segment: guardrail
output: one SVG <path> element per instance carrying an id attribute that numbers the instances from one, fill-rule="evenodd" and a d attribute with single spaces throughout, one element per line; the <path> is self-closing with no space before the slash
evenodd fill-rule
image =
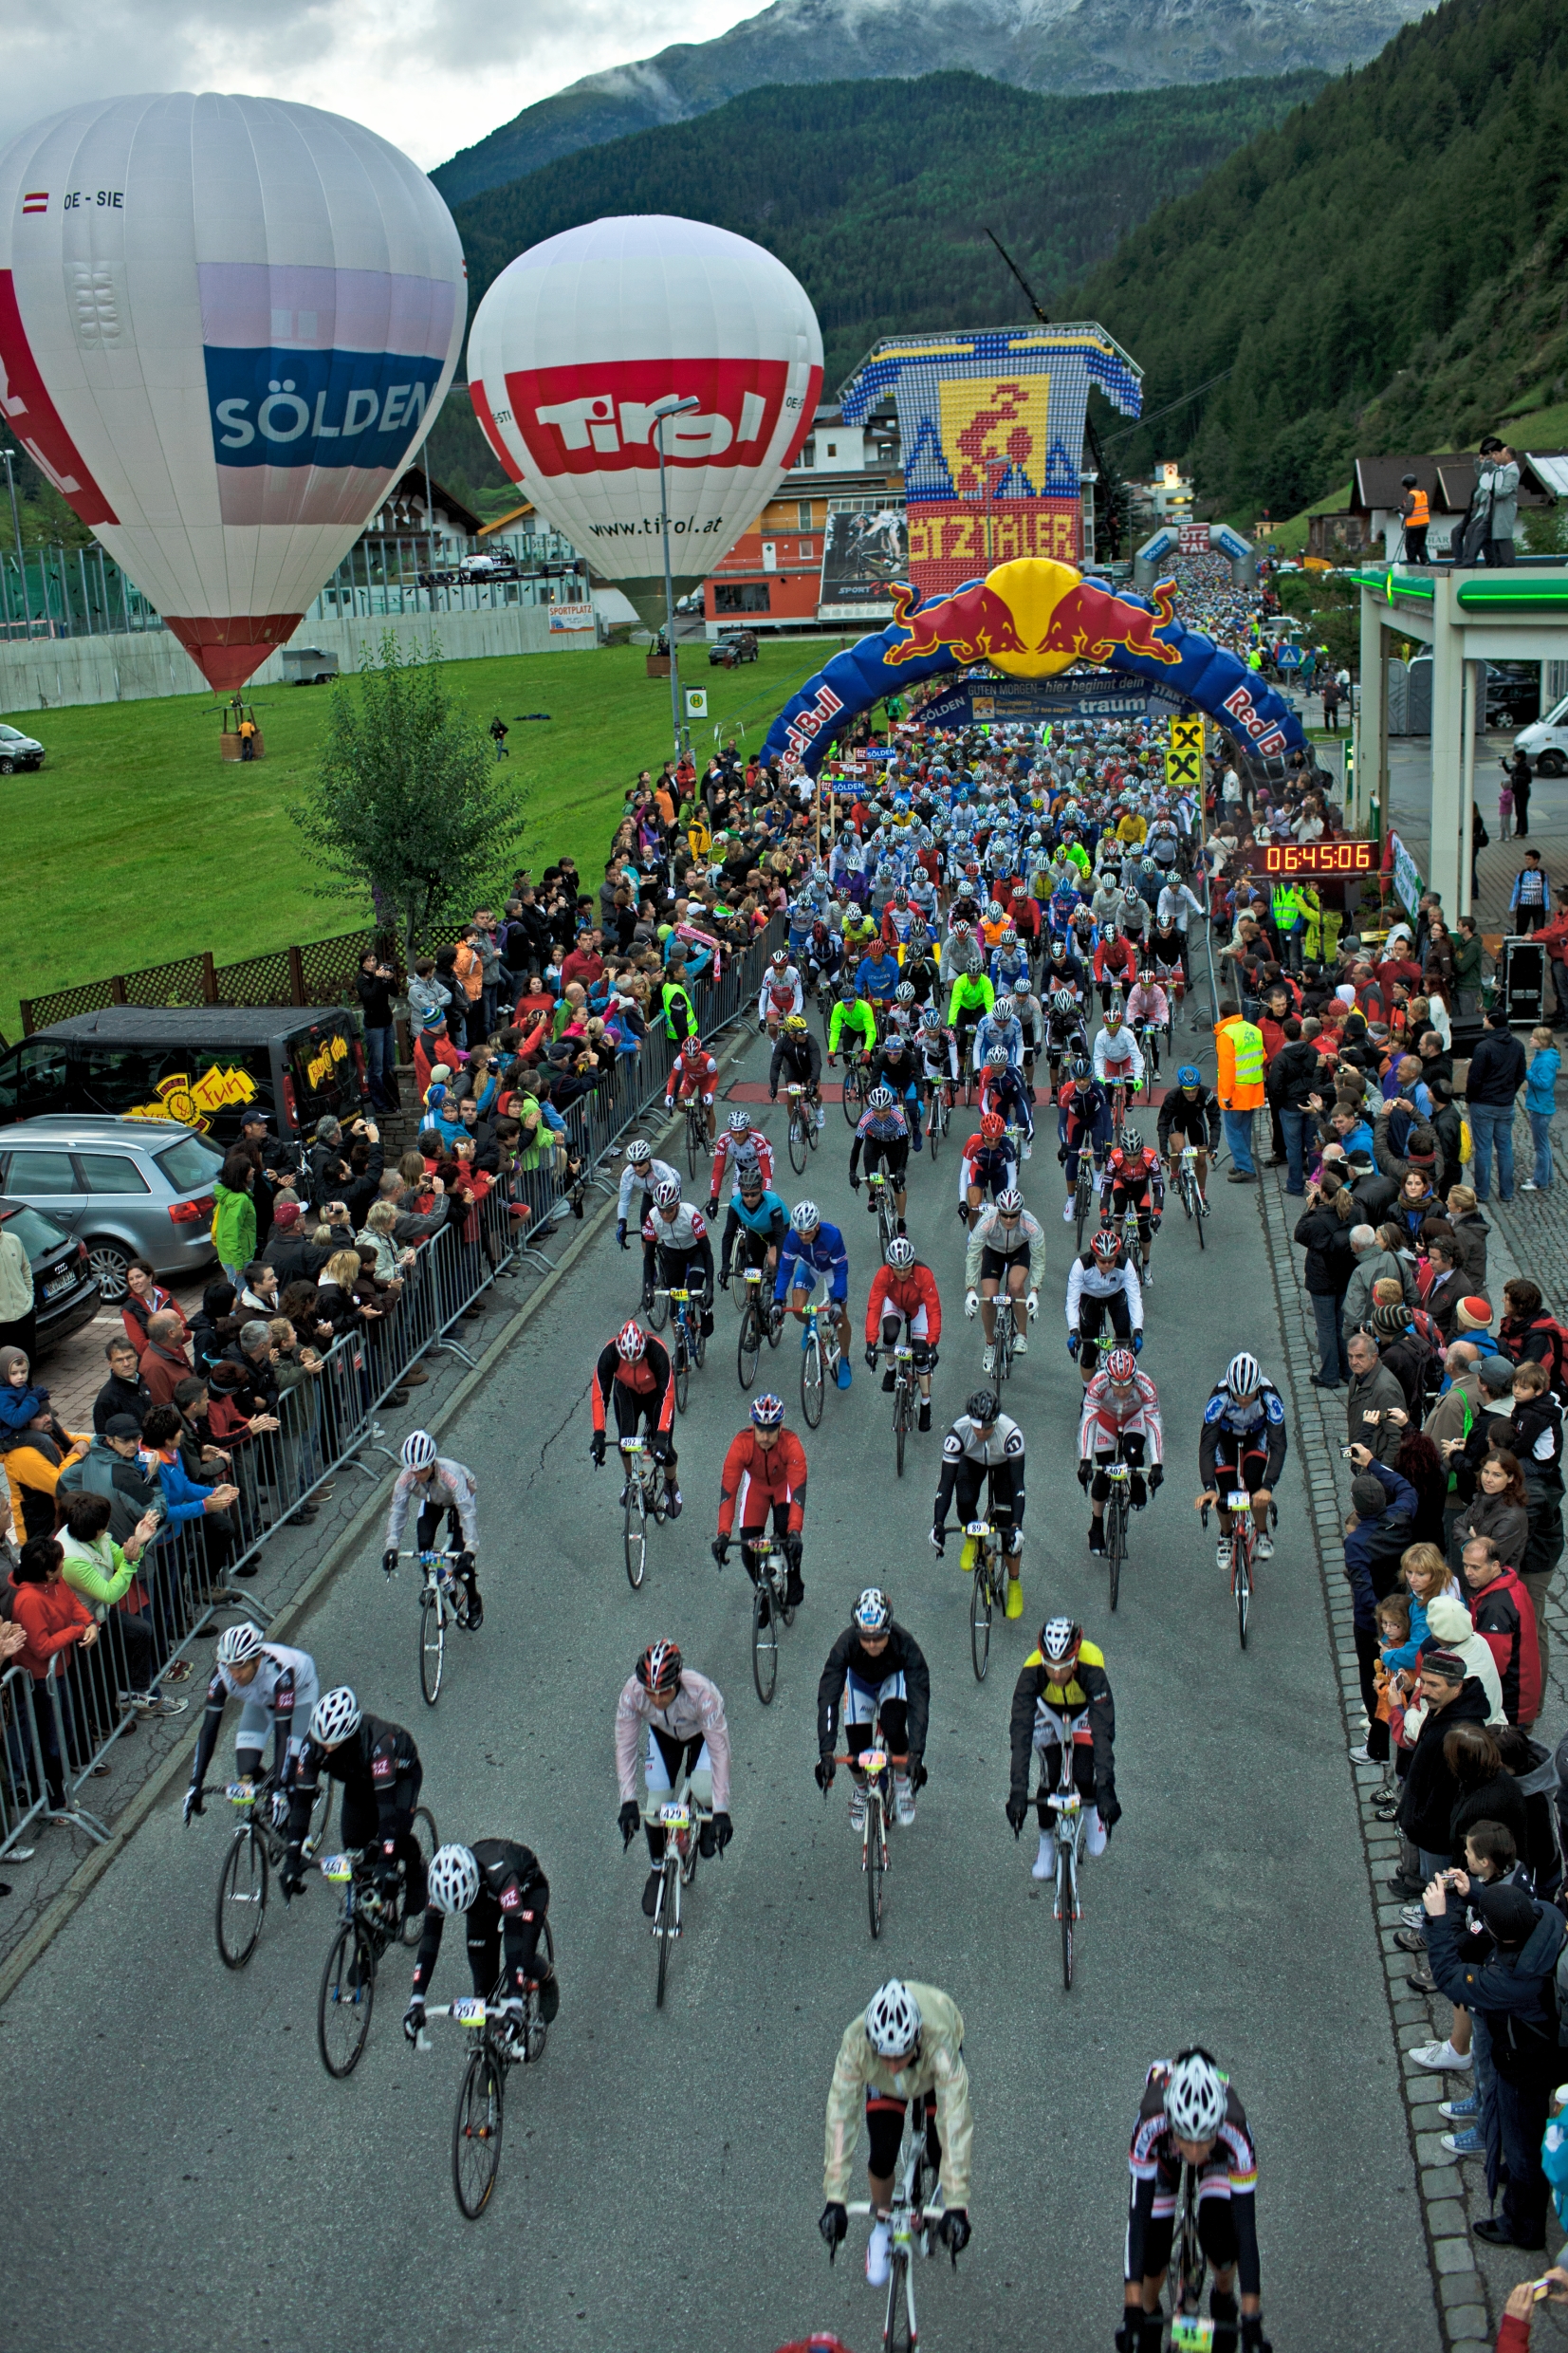
<path id="1" fill-rule="evenodd" d="M 138 1564 L 133 1608 L 109 1609 L 93 1642 L 55 1656 L 46 1677 L 35 1679 L 15 1667 L 0 1678 L 0 1855 L 43 1816 L 103 1841 L 110 1832 L 79 1795 L 138 1716 L 131 1695 L 156 1693 L 176 1659 L 185 1657 L 219 1608 L 241 1607 L 265 1629 L 269 1612 L 230 1580 L 249 1576 L 270 1539 L 294 1523 L 333 1473 L 356 1470 L 373 1483 L 399 1457 L 381 1428 L 379 1411 L 410 1366 L 428 1354 L 444 1351 L 473 1366 L 461 1329 L 486 1290 L 527 1269 L 554 1270 L 545 1247 L 562 1218 L 576 1216 L 588 1187 L 614 1191 L 619 1176 L 607 1165 L 623 1136 L 651 1112 L 660 1116 L 674 1045 L 651 1033 L 638 1055 L 621 1058 L 608 1084 L 567 1109 L 564 1131 L 544 1166 L 516 1174 L 420 1244 L 390 1309 L 336 1341 L 312 1372 L 280 1394 L 273 1428 L 254 1431 L 210 1465 L 212 1481 L 239 1491 L 230 1507 L 171 1521 Z M 755 1007 L 766 956 L 784 934 L 775 921 L 698 996 L 702 1035 L 710 1040 Z"/>

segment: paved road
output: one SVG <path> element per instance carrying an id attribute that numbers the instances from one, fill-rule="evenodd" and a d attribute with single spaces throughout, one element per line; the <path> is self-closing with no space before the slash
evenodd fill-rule
<path id="1" fill-rule="evenodd" d="M 365 2062 L 346 2085 L 328 2082 L 314 2050 L 313 2006 L 331 1907 L 319 1883 L 234 1977 L 217 1965 L 210 1922 L 225 1825 L 160 1809 L 101 1882 L 0 2017 L 9 2127 L 0 2139 L 0 2208 L 12 2217 L 7 2345 L 186 2353 L 225 2342 L 292 2347 L 313 2341 L 329 2306 L 354 2341 L 463 2346 L 760 2348 L 829 2325 L 864 2353 L 880 2324 L 854 2246 L 830 2275 L 818 2236 L 823 2094 L 841 2027 L 893 1969 L 948 1986 L 964 2008 L 978 2121 L 972 2250 L 924 2273 L 931 2353 L 1040 2330 L 1070 2347 L 1108 2344 L 1118 2311 L 1126 2140 L 1148 2061 L 1199 2038 L 1231 2065 L 1258 2132 L 1265 2301 L 1274 2341 L 1412 2348 L 1438 2341 L 1315 1559 L 1301 1537 L 1297 1463 L 1283 1481 L 1282 1540 L 1241 1656 L 1225 1591 L 1191 1510 L 1199 1401 L 1237 1344 L 1277 1355 L 1279 1327 L 1252 1194 L 1220 1185 L 1205 1257 L 1178 1214 L 1159 1242 L 1145 1363 L 1162 1385 L 1177 1469 L 1137 1530 L 1119 1613 L 1111 1621 L 1070 1464 L 1078 1379 L 1063 1347 L 1066 1238 L 1050 1140 L 1025 1172 L 1051 1222 L 1043 1316 L 1011 1398 L 1030 1442 L 1026 1618 L 998 1632 L 983 1688 L 968 1665 L 964 1578 L 927 1545 L 940 1424 L 895 1484 L 887 1402 L 862 1370 L 811 1439 L 805 1604 L 786 1637 L 776 1704 L 762 1711 L 749 1685 L 745 1575 L 708 1557 L 720 1451 L 742 1418 L 729 1303 L 682 1434 L 688 1505 L 634 1596 L 621 1570 L 614 1483 L 587 1466 L 586 1367 L 634 1295 L 635 1265 L 606 1241 L 535 1322 L 452 1445 L 480 1476 L 489 1614 L 433 1714 L 418 1699 L 412 1591 L 382 1589 L 377 1539 L 337 1578 L 307 1633 L 323 1673 L 416 1731 L 442 1834 L 520 1833 L 541 1848 L 552 1879 L 564 2004 L 543 2067 L 519 2080 L 495 2211 L 477 2227 L 456 2216 L 447 2165 L 456 2047 L 415 2058 L 400 2040 L 401 1971 L 386 1982 Z M 1042 1614 L 1076 1609 L 1105 1646 L 1117 1698 L 1123 1824 L 1087 1881 L 1079 1983 L 1062 1994 L 1051 1918 L 1002 1818 L 1010 1684 Z M 637 1853 L 622 1861 L 610 1761 L 612 1706 L 641 1644 L 663 1630 L 726 1689 L 736 1752 L 733 1847 L 699 1877 L 665 2012 L 656 2015 Z M 824 1805 L 811 1780 L 815 1680 L 856 1590 L 883 1580 L 932 1663 L 931 1777 L 914 1831 L 897 1837 L 883 1944 L 872 1949 L 842 1789 Z M 964 1323 L 952 1153 L 915 1175 L 911 1223 L 953 1316 L 937 1386 L 950 1416 L 978 1373 L 978 1335 Z M 853 1297 L 863 1306 L 871 1267 L 836 1109 L 808 1183 L 851 1235 Z M 787 1341 L 768 1370 L 794 1405 L 798 1362 Z M 466 1991 L 448 1956 L 437 1992 Z"/>

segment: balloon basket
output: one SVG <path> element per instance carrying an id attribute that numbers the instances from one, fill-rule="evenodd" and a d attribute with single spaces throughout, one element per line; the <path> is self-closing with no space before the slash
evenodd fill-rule
<path id="1" fill-rule="evenodd" d="M 647 677 L 667 679 L 671 672 L 671 658 L 669 655 L 660 655 L 650 652 L 645 658 L 645 670 Z"/>
<path id="2" fill-rule="evenodd" d="M 237 697 L 223 709 L 219 756 L 225 761 L 259 760 L 265 757 L 264 736 L 255 719 L 252 707 L 243 703 Z M 249 737 L 243 731 L 249 728 Z"/>

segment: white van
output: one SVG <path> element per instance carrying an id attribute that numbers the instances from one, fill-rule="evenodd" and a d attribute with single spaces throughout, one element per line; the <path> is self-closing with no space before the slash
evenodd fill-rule
<path id="1" fill-rule="evenodd" d="M 1538 721 L 1522 730 L 1515 737 L 1515 751 L 1525 753 L 1537 774 L 1559 777 L 1568 771 L 1568 695 Z"/>

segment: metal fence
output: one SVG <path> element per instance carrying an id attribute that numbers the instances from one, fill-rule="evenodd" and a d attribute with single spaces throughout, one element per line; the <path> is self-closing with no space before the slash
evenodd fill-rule
<path id="1" fill-rule="evenodd" d="M 638 1054 L 623 1056 L 606 1081 L 569 1107 L 539 1167 L 515 1173 L 417 1246 L 402 1271 L 401 1288 L 383 1314 L 341 1337 L 277 1396 L 275 1408 L 203 1474 L 235 1491 L 222 1507 L 170 1520 L 138 1565 L 138 1580 L 120 1606 L 105 1612 L 97 1638 L 51 1659 L 48 1675 L 35 1679 L 14 1667 L 0 1678 L 0 1719 L 6 1739 L 0 1768 L 0 1857 L 42 1816 L 68 1824 L 101 1841 L 109 1831 L 81 1797 L 85 1785 L 107 1769 L 108 1752 L 138 1718 L 137 1699 L 153 1695 L 221 1608 L 239 1607 L 266 1625 L 267 1609 L 231 1581 L 252 1573 L 265 1545 L 299 1520 L 327 1478 L 355 1471 L 374 1483 L 397 1457 L 378 1417 L 407 1369 L 425 1355 L 441 1351 L 472 1367 L 464 1331 L 487 1290 L 525 1270 L 554 1270 L 547 1246 L 564 1219 L 575 1223 L 590 1188 L 614 1191 L 619 1177 L 612 1158 L 625 1133 L 647 1115 L 660 1116 L 675 1046 L 651 1031 Z M 702 1035 L 710 1040 L 755 1007 L 766 956 L 784 935 L 777 921 L 697 996 Z M 124 1501 L 110 1532 L 121 1539 L 135 1514 Z M 269 1356 L 252 1369 L 264 1389 L 273 1380 Z"/>

